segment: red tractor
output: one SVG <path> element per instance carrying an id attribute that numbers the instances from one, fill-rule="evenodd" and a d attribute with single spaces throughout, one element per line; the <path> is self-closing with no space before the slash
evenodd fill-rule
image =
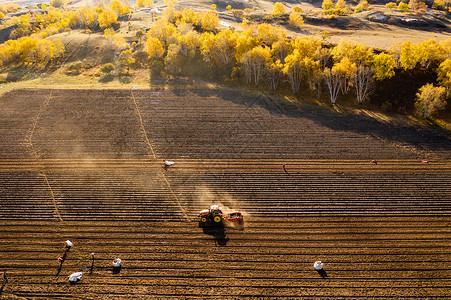
<path id="1" fill-rule="evenodd" d="M 223 215 L 222 211 L 218 205 L 211 205 L 209 209 L 204 210 L 200 211 L 199 216 L 198 214 L 199 220 L 199 227 L 214 226 L 225 226 L 224 222 L 230 222 L 242 224 L 243 222 L 243 215 L 239 212 L 234 212 Z"/>

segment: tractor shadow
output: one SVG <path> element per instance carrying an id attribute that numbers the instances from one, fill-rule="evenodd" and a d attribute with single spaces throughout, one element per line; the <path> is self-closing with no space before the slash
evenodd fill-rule
<path id="1" fill-rule="evenodd" d="M 216 226 L 218 227 L 203 227 L 203 233 L 209 235 L 213 236 L 215 243 L 218 246 L 226 246 L 229 239 L 230 238 L 226 237 L 226 233 L 225 228 L 221 226 Z"/>

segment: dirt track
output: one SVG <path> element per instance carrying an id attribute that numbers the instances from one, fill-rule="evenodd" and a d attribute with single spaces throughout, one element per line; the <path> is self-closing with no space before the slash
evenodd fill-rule
<path id="1" fill-rule="evenodd" d="M 449 137 L 416 128 L 398 127 L 362 117 L 349 117 L 310 108 L 299 111 L 282 104 L 274 104 L 264 97 L 252 97 L 225 90 L 149 91 L 24 90 L 9 93 L 0 98 L 0 198 L 0 271 L 7 271 L 9 281 L 4 288 L 3 297 L 88 299 L 135 298 L 179 299 L 202 298 L 230 299 L 258 297 L 263 298 L 448 298 L 451 284 L 450 254 L 451 144 Z M 201 232 L 195 221 L 196 212 L 213 203 L 245 212 L 246 226 L 245 231 Z M 80 269 L 88 272 L 91 251 L 96 254 L 94 274 L 86 273 L 79 284 L 70 287 L 65 276 Z M 59 277 L 54 277 L 66 238 L 74 242 Z M 324 261 L 327 278 L 322 278 L 312 267 L 315 260 Z M 112 274 L 111 262 L 116 257 L 122 258 L 124 267 L 119 274 Z M 175 166 L 163 169 L 162 159 L 175 160 Z M 285 162 L 289 175 L 280 167 Z"/>

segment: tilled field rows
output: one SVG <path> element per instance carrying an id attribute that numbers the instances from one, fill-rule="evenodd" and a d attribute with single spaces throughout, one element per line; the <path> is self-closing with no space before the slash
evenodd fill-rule
<path id="1" fill-rule="evenodd" d="M 1 297 L 9 299 L 20 297 L 38 299 L 154 299 L 321 298 L 325 299 L 372 298 L 448 298 L 451 287 L 451 164 L 451 141 L 447 136 L 412 127 L 399 127 L 360 116 L 349 117 L 329 111 L 305 107 L 300 110 L 286 104 L 276 104 L 262 96 L 250 96 L 227 90 L 206 89 L 171 91 L 118 90 L 26 90 L 9 92 L 0 98 L 0 270 L 7 272 L 8 280 Z M 238 209 L 245 213 L 245 230 L 201 230 L 196 223 L 196 213 L 214 203 L 220 204 L 225 210 Z M 57 277 L 58 257 L 63 254 L 63 242 L 67 238 L 75 243 Z M 75 285 L 68 285 L 67 275 L 80 270 L 84 272 L 83 280 Z M 117 257 L 124 261 L 120 274 L 112 274 L 112 260 Z M 312 268 L 316 259 L 325 262 L 325 272 L 320 274 Z M 175 166 L 163 168 L 163 158 L 175 161 Z M 91 253 L 95 253 L 95 268 L 89 273 Z M 288 174 L 281 170 L 284 162 Z"/>
<path id="2" fill-rule="evenodd" d="M 152 158 L 157 157 L 214 159 L 236 158 L 327 159 L 434 159 L 451 157 L 451 141 L 446 136 L 413 127 L 397 127 L 361 116 L 350 117 L 317 108 L 305 107 L 299 110 L 286 104 L 277 104 L 262 96 L 250 96 L 227 90 L 199 90 L 160 91 L 136 90 L 100 90 L 95 92 L 88 90 L 23 90 L 10 92 L 1 97 L 0 123 L 0 158 Z"/>
<path id="3" fill-rule="evenodd" d="M 228 299 L 260 297 L 273 299 L 303 297 L 330 298 L 375 298 L 379 297 L 408 298 L 447 298 L 451 287 L 451 261 L 450 218 L 444 217 L 340 218 L 336 217 L 310 218 L 253 218 L 247 219 L 245 231 L 226 230 L 221 236 L 204 234 L 193 222 L 66 222 L 62 223 L 3 221 L 0 236 L 0 270 L 6 270 L 10 279 L 3 293 L 6 297 L 14 295 L 39 299 L 59 298 L 72 299 L 159 298 L 201 298 Z M 75 245 L 69 252 L 59 276 L 55 276 L 59 265 L 56 258 L 63 253 L 62 241 L 69 238 Z M 73 287 L 67 283 L 67 275 L 78 270 L 85 271 L 82 281 Z M 123 259 L 123 268 L 119 274 L 113 275 L 111 262 L 116 257 Z M 325 264 L 323 277 L 312 268 L 314 260 L 322 260 Z M 95 253 L 94 271 L 90 274 L 91 252 Z"/>
<path id="4" fill-rule="evenodd" d="M 237 172 L 233 171 L 223 172 L 205 170 L 201 168 L 194 172 L 190 172 L 185 168 L 164 169 L 160 166 L 153 168 L 149 167 L 138 170 L 98 170 L 94 168 L 89 171 L 64 171 L 40 173 L 36 172 L 0 172 L 0 192 L 3 200 L 0 209 L 1 219 L 78 220 L 182 220 L 195 218 L 197 212 L 216 202 L 226 209 L 237 209 L 248 215 L 258 217 L 271 216 L 283 217 L 317 215 L 447 215 L 451 215 L 451 172 L 430 173 L 425 169 L 414 172 L 340 172 L 320 170 L 316 172 L 292 172 L 285 174 L 281 169 L 277 172 Z"/>
<path id="5" fill-rule="evenodd" d="M 145 128 L 159 153 L 172 157 L 209 158 L 270 158 L 293 159 L 297 158 L 310 159 L 359 159 L 449 158 L 451 154 L 451 140 L 443 136 L 411 127 L 396 127 L 364 117 L 345 117 L 326 111 L 320 111 L 317 107 L 312 109 L 305 107 L 300 110 L 285 103 L 278 103 L 263 96 L 248 96 L 232 90 L 187 90 L 154 92 L 138 90 L 132 92 L 142 114 Z"/>

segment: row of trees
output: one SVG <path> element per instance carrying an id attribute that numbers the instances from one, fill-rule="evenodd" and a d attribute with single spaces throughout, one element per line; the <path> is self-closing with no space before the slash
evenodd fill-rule
<path id="1" fill-rule="evenodd" d="M 65 7 L 68 1 L 62 0 L 52 0 L 49 6 L 42 4 L 40 6 L 44 13 L 24 14 L 10 19 L 4 22 L 3 26 L 16 26 L 16 28 L 11 34 L 13 39 L 6 42 L 0 45 L 0 67 L 12 63 L 46 63 L 62 56 L 64 52 L 64 46 L 58 39 L 48 40 L 47 37 L 68 30 L 79 28 L 91 31 L 96 31 L 101 29 L 105 31 L 105 35 L 112 43 L 116 48 L 125 48 L 126 43 L 123 37 L 114 33 L 113 27 L 118 24 L 118 19 L 126 17 L 130 10 L 128 6 L 118 0 L 111 0 L 107 8 L 101 5 L 96 7 L 81 7 L 76 10 L 66 10 Z M 2 5 L 0 8 L 0 13 L 3 11 L 7 13 L 15 11 L 18 7 L 17 5 Z M 141 2 L 142 6 L 148 2 Z"/>
<path id="2" fill-rule="evenodd" d="M 60 57 L 64 54 L 65 48 L 62 42 L 57 39 L 51 40 L 32 37 L 23 37 L 16 40 L 9 40 L 1 45 L 0 46 L 0 66 L 14 62 L 31 63 L 46 63 Z"/>
<path id="3" fill-rule="evenodd" d="M 297 94 L 302 89 L 308 89 L 320 93 L 325 86 L 332 104 L 336 103 L 339 96 L 354 91 L 356 102 L 361 103 L 368 100 L 376 82 L 394 77 L 395 73 L 418 68 L 437 68 L 440 85 L 451 90 L 451 39 L 437 43 L 434 39 L 418 44 L 407 42 L 393 45 L 387 52 L 377 53 L 371 48 L 345 40 L 340 41 L 335 47 L 323 44 L 320 39 L 312 36 L 289 39 L 282 28 L 265 23 L 247 27 L 241 34 L 228 29 L 217 31 L 215 26 L 199 26 L 200 15 L 188 9 L 178 12 L 172 9 L 171 13 L 163 11 L 163 15 L 148 32 L 146 44 L 149 58 L 153 63 L 163 64 L 167 73 L 180 74 L 184 72 L 184 66 L 189 66 L 189 62 L 203 61 L 205 69 L 216 70 L 228 78 L 240 77 L 249 84 L 255 85 L 266 84 L 268 88 L 274 91 L 278 89 L 280 83 L 287 81 L 293 93 Z M 430 84 L 423 91 L 431 88 Z"/>
<path id="4" fill-rule="evenodd" d="M 118 25 L 118 21 L 122 18 L 126 18 L 130 11 L 129 7 L 118 0 L 112 0 L 107 7 L 100 6 L 96 7 L 81 7 L 76 10 L 66 10 L 63 5 L 56 7 L 50 5 L 48 8 L 45 4 L 41 4 L 41 8 L 46 12 L 42 14 L 38 13 L 30 13 L 22 15 L 18 17 L 14 17 L 4 22 L 3 26 L 18 26 L 11 34 L 11 38 L 18 38 L 35 34 L 39 34 L 44 38 L 51 35 L 73 29 L 82 29 L 94 31 L 104 30 L 108 28 L 112 28 Z"/>

